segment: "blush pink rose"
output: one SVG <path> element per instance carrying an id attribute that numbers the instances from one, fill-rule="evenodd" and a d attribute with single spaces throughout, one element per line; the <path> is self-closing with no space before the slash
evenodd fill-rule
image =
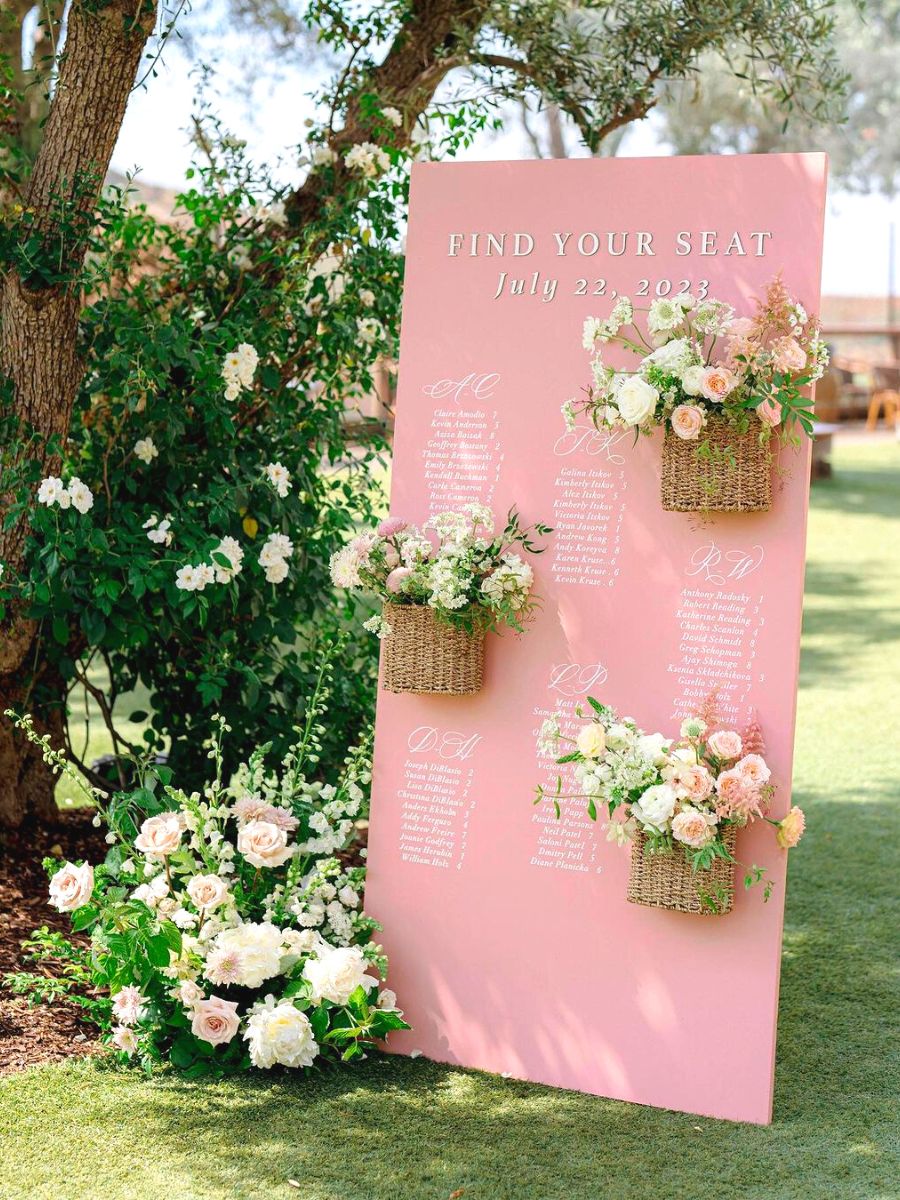
<path id="1" fill-rule="evenodd" d="M 771 776 L 771 772 L 764 759 L 759 754 L 749 754 L 736 763 L 734 769 L 744 781 L 754 787 L 760 787 L 767 783 Z"/>
<path id="2" fill-rule="evenodd" d="M 770 428 L 774 428 L 780 424 L 782 415 L 781 410 L 781 406 L 773 401 L 767 399 L 760 403 L 755 410 L 758 417 L 763 424 Z"/>
<path id="3" fill-rule="evenodd" d="M 673 432 L 680 438 L 684 440 L 696 440 L 701 432 L 704 422 L 704 415 L 697 406 L 682 404 L 673 409 L 670 420 Z"/>
<path id="4" fill-rule="evenodd" d="M 793 806 L 787 815 L 778 825 L 776 831 L 776 839 L 779 845 L 786 849 L 790 849 L 797 845 L 805 829 L 805 816 L 802 809 L 797 806 Z"/>
<path id="5" fill-rule="evenodd" d="M 707 844 L 714 836 L 714 827 L 717 822 L 716 816 L 711 813 L 706 813 L 686 805 L 672 820 L 672 834 L 674 839 L 693 848 L 699 848 Z"/>
<path id="6" fill-rule="evenodd" d="M 213 874 L 193 876 L 187 884 L 187 893 L 197 909 L 203 911 L 209 911 L 225 903 L 229 896 L 229 890 L 225 881 L 218 876 Z"/>
<path id="7" fill-rule="evenodd" d="M 89 901 L 93 892 L 94 880 L 93 868 L 88 864 L 77 866 L 67 861 L 53 876 L 49 885 L 49 904 L 56 908 L 61 912 L 69 912 L 81 907 Z"/>
<path id="8" fill-rule="evenodd" d="M 711 366 L 704 369 L 700 390 L 702 395 L 707 399 L 714 402 L 720 402 L 724 400 L 733 388 L 736 382 L 734 375 L 727 367 L 719 366 Z"/>
<path id="9" fill-rule="evenodd" d="M 386 580 L 386 584 L 387 590 L 393 594 L 399 594 L 405 582 L 413 573 L 411 568 L 401 566 L 391 571 Z"/>
<path id="10" fill-rule="evenodd" d="M 230 1002 L 215 996 L 197 1001 L 192 1008 L 191 1031 L 195 1037 L 212 1045 L 216 1045 L 230 1042 L 238 1031 L 239 1021 L 236 1002 Z"/>
<path id="11" fill-rule="evenodd" d="M 252 866 L 272 868 L 283 865 L 293 853 L 293 848 L 287 845 L 287 831 L 268 821 L 256 820 L 244 826 L 239 832 L 237 840 L 237 849 Z"/>
<path id="12" fill-rule="evenodd" d="M 742 741 L 740 735 L 733 731 L 720 730 L 712 734 L 709 738 L 707 744 L 713 755 L 718 759 L 726 761 L 738 758 L 742 751 Z"/>
<path id="13" fill-rule="evenodd" d="M 784 337 L 774 344 L 773 348 L 775 369 L 781 372 L 800 372 L 807 364 L 807 355 L 794 338 Z"/>
<path id="14" fill-rule="evenodd" d="M 179 814 L 171 812 L 146 819 L 142 824 L 140 832 L 134 843 L 135 848 L 150 857 L 163 858 L 175 852 L 179 847 L 182 836 L 182 822 Z"/>
<path id="15" fill-rule="evenodd" d="M 713 778 L 707 769 L 703 765 L 683 763 L 677 765 L 672 781 L 679 798 L 697 802 L 703 801 L 711 794 L 714 784 Z"/>

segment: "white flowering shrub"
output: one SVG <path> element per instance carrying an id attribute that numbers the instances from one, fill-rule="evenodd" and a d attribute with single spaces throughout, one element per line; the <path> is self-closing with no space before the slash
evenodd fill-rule
<path id="1" fill-rule="evenodd" d="M 206 746 L 213 778 L 202 790 L 187 791 L 174 786 L 167 768 L 143 769 L 140 788 L 117 794 L 97 815 L 108 826 L 106 859 L 98 866 L 48 860 L 51 905 L 71 915 L 73 930 L 91 935 L 89 951 L 45 929 L 30 942 L 32 956 L 55 963 L 54 979 L 30 972 L 9 977 L 14 989 L 41 999 L 67 999 L 85 1008 L 112 1053 L 146 1068 L 167 1061 L 192 1076 L 258 1067 L 307 1067 L 324 1060 L 349 1061 L 406 1024 L 391 992 L 381 987 L 387 961 L 371 937 L 379 927 L 361 908 L 366 867 L 354 863 L 347 852 L 357 819 L 365 812 L 370 772 L 368 736 L 349 753 L 334 784 L 313 778 L 320 759 L 328 673 L 325 666 L 293 745 L 273 769 L 268 746 L 260 747 L 227 779 L 222 746 L 231 729 L 222 718 Z M 24 717 L 19 723 L 55 766 L 71 770 Z"/>

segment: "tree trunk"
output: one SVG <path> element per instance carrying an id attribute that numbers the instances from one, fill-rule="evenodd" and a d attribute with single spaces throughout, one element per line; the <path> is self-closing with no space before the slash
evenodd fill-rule
<path id="1" fill-rule="evenodd" d="M 24 198 L 25 207 L 34 213 L 34 227 L 43 239 L 45 253 L 64 266 L 65 280 L 48 287 L 11 267 L 0 284 L 0 375 L 11 383 L 14 416 L 37 431 L 43 440 L 67 437 L 73 404 L 84 369 L 76 353 L 81 299 L 79 279 L 85 256 L 85 231 L 99 196 L 144 49 L 156 21 L 156 0 L 109 0 L 104 4 L 75 0 L 70 10 L 53 101 Z M 34 712 L 36 727 L 61 748 L 64 708 L 62 681 L 43 663 L 39 629 L 20 611 L 13 610 L 0 630 L 0 710 L 26 705 Z M 0 825 L 17 826 L 31 813 L 45 817 L 53 812 L 53 778 L 39 754 L 0 716 Z M 22 565 L 28 524 L 21 520 L 6 531 L 0 523 L 0 559 L 12 576 Z M 58 473 L 59 459 L 44 452 L 39 455 L 43 473 Z M 11 500 L 0 488 L 0 522 Z M 14 451 L 8 465 L 18 466 Z"/>

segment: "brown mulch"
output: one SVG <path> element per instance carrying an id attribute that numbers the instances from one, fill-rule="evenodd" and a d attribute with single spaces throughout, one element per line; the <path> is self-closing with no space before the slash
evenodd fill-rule
<path id="1" fill-rule="evenodd" d="M 40 969 L 22 959 L 21 942 L 42 924 L 68 933 L 68 918 L 47 905 L 47 877 L 41 862 L 47 855 L 72 860 L 102 861 L 106 850 L 102 829 L 93 828 L 91 811 L 78 810 L 59 814 L 58 822 L 42 828 L 30 828 L 0 834 L 0 1073 L 17 1071 L 40 1062 L 57 1061 L 91 1052 L 94 1038 L 92 1027 L 79 1021 L 76 1009 L 60 1003 L 51 1008 L 40 1005 L 29 1005 L 26 999 L 12 995 L 1 983 L 7 971 Z"/>

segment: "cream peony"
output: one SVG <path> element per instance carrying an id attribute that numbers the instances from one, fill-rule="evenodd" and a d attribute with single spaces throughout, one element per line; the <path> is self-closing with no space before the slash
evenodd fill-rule
<path id="1" fill-rule="evenodd" d="M 693 848 L 700 848 L 707 844 L 715 835 L 715 826 L 717 822 L 715 813 L 705 812 L 691 806 L 686 805 L 672 820 L 672 834 L 674 839 Z"/>
<path id="2" fill-rule="evenodd" d="M 219 997 L 212 996 L 207 999 L 197 1001 L 192 1009 L 191 1031 L 195 1037 L 212 1045 L 217 1045 L 230 1042 L 238 1031 L 239 1021 L 236 1002 L 227 1001 Z"/>
<path id="3" fill-rule="evenodd" d="M 287 845 L 288 832 L 271 821 L 253 820 L 241 828 L 237 838 L 237 849 L 251 865 L 261 868 L 265 867 L 272 868 L 283 865 L 295 850 Z"/>
<path id="4" fill-rule="evenodd" d="M 77 865 L 67 862 L 53 876 L 49 885 L 49 903 L 61 912 L 69 912 L 81 907 L 89 901 L 93 892 L 94 880 L 93 867 L 89 864 Z"/>
<path id="5" fill-rule="evenodd" d="M 237 925 L 232 929 L 224 929 L 216 937 L 215 946 L 220 958 L 233 954 L 236 962 L 234 982 L 244 987 L 258 987 L 267 980 L 278 974 L 281 968 L 283 932 L 268 920 L 258 924 L 247 920 L 243 925 Z"/>
<path id="6" fill-rule="evenodd" d="M 640 735 L 637 740 L 637 747 L 641 755 L 650 762 L 657 766 L 663 766 L 667 760 L 668 751 L 670 744 L 670 740 L 658 733 Z"/>
<path id="7" fill-rule="evenodd" d="M 704 415 L 701 409 L 693 405 L 680 404 L 673 409 L 670 419 L 673 432 L 680 438 L 684 440 L 696 440 L 699 436 L 704 424 Z"/>
<path id="8" fill-rule="evenodd" d="M 633 376 L 626 379 L 616 390 L 615 400 L 620 413 L 627 425 L 638 426 L 644 422 L 654 413 L 659 397 L 658 391 L 640 377 Z"/>
<path id="9" fill-rule="evenodd" d="M 362 986 L 366 989 L 377 984 L 377 980 L 365 974 L 367 964 L 359 947 L 330 948 L 323 944 L 315 958 L 309 960 L 304 966 L 303 975 L 310 982 L 312 999 L 317 1002 L 324 999 L 336 1004 L 345 1004 L 357 987 Z"/>
<path id="10" fill-rule="evenodd" d="M 269 994 L 262 1003 L 255 1005 L 247 1021 L 243 1037 L 248 1041 L 251 1061 L 255 1067 L 270 1068 L 278 1064 L 293 1068 L 311 1066 L 319 1050 L 309 1019 L 287 999 L 277 1001 Z"/>
<path id="11" fill-rule="evenodd" d="M 578 751 L 586 758 L 592 759 L 601 757 L 606 748 L 606 733 L 604 727 L 595 721 L 582 727 L 577 736 L 576 741 Z"/>
<path id="12" fill-rule="evenodd" d="M 740 735 L 733 731 L 720 730 L 715 732 L 708 738 L 707 745 L 712 754 L 718 759 L 726 761 L 738 758 L 742 751 L 742 741 Z"/>
<path id="13" fill-rule="evenodd" d="M 227 902 L 231 898 L 226 882 L 216 875 L 198 875 L 191 878 L 187 885 L 187 892 L 191 900 L 200 911 L 209 911 Z"/>
<path id="14" fill-rule="evenodd" d="M 674 812 L 676 801 L 676 795 L 674 790 L 669 784 L 658 784 L 647 789 L 643 794 L 638 802 L 632 805 L 632 814 L 641 824 L 661 832 L 665 829 Z"/>
<path id="15" fill-rule="evenodd" d="M 179 813 L 169 812 L 146 819 L 142 824 L 140 832 L 134 843 L 134 847 L 149 857 L 163 858 L 178 850 L 182 836 L 182 821 Z"/>

